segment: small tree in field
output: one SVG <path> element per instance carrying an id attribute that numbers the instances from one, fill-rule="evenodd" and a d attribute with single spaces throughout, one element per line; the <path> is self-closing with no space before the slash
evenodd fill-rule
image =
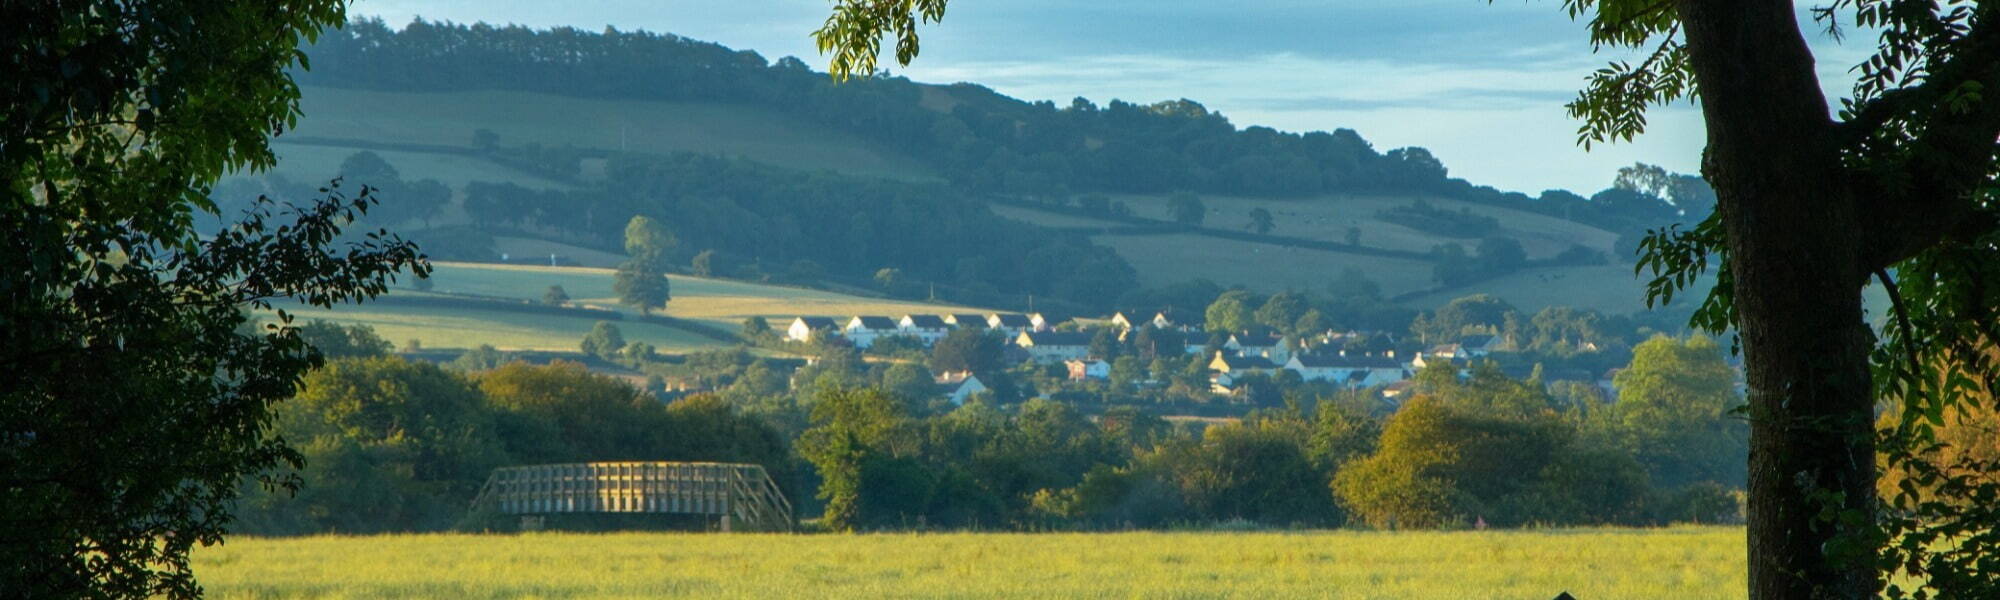
<path id="1" fill-rule="evenodd" d="M 543 303 L 552 306 L 561 306 L 572 300 L 561 285 L 551 285 L 544 294 Z"/>
<path id="2" fill-rule="evenodd" d="M 614 324 L 606 321 L 599 321 L 580 343 L 580 350 L 588 355 L 609 359 L 616 358 L 618 351 L 627 346 L 622 333 Z"/>

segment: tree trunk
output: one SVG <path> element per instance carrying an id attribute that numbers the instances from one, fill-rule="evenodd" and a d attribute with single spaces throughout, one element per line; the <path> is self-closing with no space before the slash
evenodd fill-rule
<path id="1" fill-rule="evenodd" d="M 1868 358 L 1873 339 L 1865 325 L 1859 293 L 1870 270 L 1862 258 L 1859 198 L 1840 166 L 1832 122 L 1791 3 L 1783 0 L 1682 0 L 1679 4 L 1690 57 L 1700 89 L 1708 140 L 1703 171 L 1715 189 L 1731 261 L 1734 305 L 1747 368 L 1751 425 L 1748 511 L 1749 597 L 1758 600 L 1870 598 L 1881 583 L 1870 565 L 1833 560 L 1829 553 L 1855 532 L 1820 517 L 1829 502 L 1871 516 L 1875 506 L 1872 394 Z"/>

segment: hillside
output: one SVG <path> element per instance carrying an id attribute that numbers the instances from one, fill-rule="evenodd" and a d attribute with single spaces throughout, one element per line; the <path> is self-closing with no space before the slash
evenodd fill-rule
<path id="1" fill-rule="evenodd" d="M 694 152 L 734 156 L 811 171 L 824 170 L 908 180 L 935 180 L 933 172 L 911 158 L 877 150 L 858 136 L 761 107 L 716 103 L 575 98 L 543 93 L 491 90 L 440 92 L 392 92 L 312 86 L 302 88 L 305 117 L 290 137 L 361 141 L 374 143 L 437 145 L 473 150 L 476 130 L 492 131 L 501 145 L 572 146 L 595 150 L 651 153 Z M 487 176 L 488 180 L 507 180 L 502 176 Z"/>
<path id="2" fill-rule="evenodd" d="M 1191 101 L 1056 105 L 1015 100 L 973 84 L 935 85 L 881 78 L 834 85 L 792 58 L 770 62 L 754 53 L 663 34 L 498 29 L 419 23 L 401 31 L 363 21 L 313 47 L 315 70 L 302 75 L 305 117 L 279 141 L 279 174 L 299 183 L 325 180 L 355 151 L 373 150 L 408 180 L 436 179 L 452 189 L 450 200 L 424 226 L 468 226 L 492 237 L 485 250 L 464 248 L 455 234 L 446 256 L 475 260 L 554 253 L 576 265 L 615 265 L 621 215 L 651 214 L 683 239 L 687 257 L 706 249 L 723 252 L 761 278 L 825 272 L 825 286 L 862 286 L 878 269 L 897 268 L 909 283 L 961 301 L 1020 309 L 1034 296 L 1087 312 L 1103 311 L 1131 285 L 1158 287 L 1200 278 L 1264 292 L 1317 289 L 1349 267 L 1379 284 L 1386 295 L 1422 308 L 1465 293 L 1492 292 L 1529 311 L 1553 301 L 1616 313 L 1641 308 L 1626 292 L 1640 288 L 1627 269 L 1550 260 L 1579 249 L 1618 260 L 1624 239 L 1672 215 L 1663 198 L 1610 190 L 1590 198 L 1557 190 L 1532 198 L 1448 179 L 1444 166 L 1419 147 L 1377 153 L 1353 130 L 1296 134 L 1235 125 Z M 1454 243 L 1467 250 L 1493 236 L 1517 241 L 1534 271 L 1473 273 L 1445 286 L 1434 275 L 1433 248 Z M 1495 222 L 1476 236 L 1446 235 L 1381 215 L 1418 202 L 1442 212 Z M 1146 228 L 1169 223 L 1168 191 L 1196 190 L 1208 208 L 1200 231 Z M 468 186 L 504 183 L 543 196 L 510 201 L 514 215 L 467 207 Z M 1103 197 L 1123 207 L 1123 219 L 1104 219 L 1035 205 Z M 584 45 L 558 64 L 510 63 L 540 43 Z M 1261 208 L 1275 217 L 1269 237 L 1248 233 L 1249 213 Z M 1110 251 L 1126 265 L 1091 265 L 1093 251 Z M 689 161 L 681 152 L 746 162 Z M 440 32 L 454 36 L 452 45 L 428 49 Z M 944 215 L 966 222 L 931 227 Z M 1037 258 L 1035 247 L 1067 246 Z"/>
<path id="3" fill-rule="evenodd" d="M 471 131 L 493 128 L 503 141 L 551 146 L 608 142 L 605 122 L 649 122 L 648 136 L 627 141 L 642 152 L 695 150 L 736 155 L 782 166 L 918 178 L 923 168 L 912 161 L 879 153 L 862 140 L 810 128 L 786 130 L 784 115 L 690 103 L 588 100 L 521 92 L 406 93 L 306 87 L 307 116 L 291 137 L 313 143 L 278 143 L 281 162 L 274 172 L 296 181 L 319 181 L 337 174 L 340 162 L 352 153 L 388 143 L 404 150 L 371 149 L 404 173 L 437 179 L 458 190 L 475 181 L 506 182 L 533 189 L 570 190 L 573 184 L 501 164 L 472 152 Z M 1392 296 L 1432 289 L 1431 267 L 1426 261 L 1299 248 L 1182 234 L 1095 236 L 1094 241 L 1115 250 L 1135 268 L 1142 285 L 1157 286 L 1198 278 L 1270 292 L 1286 289 L 1317 289 L 1345 267 L 1358 268 Z M 1206 195 L 1208 228 L 1242 230 L 1252 209 L 1263 208 L 1276 215 L 1275 235 L 1344 243 L 1350 228 L 1359 228 L 1362 246 L 1422 254 L 1439 243 L 1468 242 L 1382 221 L 1374 215 L 1382 208 L 1410 203 L 1410 196 L 1348 195 L 1290 199 Z M 1506 280 L 1440 293 L 1445 299 L 1465 293 L 1490 292 L 1530 309 L 1552 301 L 1612 312 L 1631 311 L 1639 305 L 1608 289 L 1640 290 L 1626 268 L 1559 268 L 1566 278 L 1519 287 Z M 1527 211 L 1432 196 L 1425 201 L 1450 210 L 1462 210 L 1499 219 L 1501 235 L 1519 239 L 1531 258 L 1545 258 L 1577 244 L 1609 253 L 1618 235 L 1595 227 Z M 611 267 L 622 255 L 534 237 L 496 236 L 495 250 L 518 256 L 557 253 L 583 266 Z M 1021 222 L 1056 228 L 1118 227 L 1121 222 L 996 203 L 993 212 Z M 1134 217 L 1168 220 L 1164 195 L 1120 194 L 1111 197 L 1130 206 Z M 462 190 L 436 224 L 466 224 Z M 461 112 L 440 108 L 454 105 L 478 108 Z M 444 152 L 432 145 L 453 147 L 464 152 Z M 669 125 L 683 121 L 700 126 L 681 128 Z M 1565 294 L 1566 289 L 1589 290 L 1590 294 Z M 1412 306 L 1436 305 L 1427 298 Z M 670 129 L 674 136 L 650 135 Z"/>

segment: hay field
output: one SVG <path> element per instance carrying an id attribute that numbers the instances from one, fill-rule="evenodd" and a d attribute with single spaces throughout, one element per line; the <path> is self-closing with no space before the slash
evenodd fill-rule
<path id="1" fill-rule="evenodd" d="M 486 310 L 383 304 L 367 304 L 330 309 L 285 307 L 303 319 L 322 319 L 349 324 L 366 324 L 400 347 L 413 338 L 432 348 L 469 348 L 488 343 L 502 349 L 547 350 L 572 350 L 595 323 L 595 319 Z M 670 276 L 672 297 L 663 314 L 735 331 L 749 316 L 764 316 L 780 329 L 795 315 L 848 316 L 861 314 L 895 316 L 914 313 L 987 312 L 983 309 L 853 296 L 823 291 L 718 279 L 674 275 Z M 432 276 L 433 292 L 539 300 L 551 285 L 561 285 L 574 302 L 637 314 L 619 305 L 612 290 L 613 269 L 437 262 Z M 628 320 L 616 323 L 627 340 L 651 343 L 663 352 L 677 353 L 726 347 L 733 345 L 672 327 Z M 422 294 L 399 287 L 392 294 Z"/>
<path id="2" fill-rule="evenodd" d="M 272 539 L 239 538 L 194 553 L 194 572 L 213 598 L 228 600 L 312 598 L 1039 598 L 1300 598 L 1432 600 L 1499 599 L 1544 600 L 1566 590 L 1582 600 L 1660 598 L 1691 600 L 1740 598 L 1745 592 L 1743 531 L 1739 528 L 1680 527 L 1665 529 L 1600 529 L 1512 532 L 1252 532 L 1000 534 L 981 533 L 822 535 L 662 533 L 479 535 L 454 534 Z"/>
<path id="3" fill-rule="evenodd" d="M 739 156 L 804 170 L 830 169 L 847 173 L 916 180 L 933 179 L 934 175 L 917 161 L 878 150 L 857 136 L 782 114 L 747 106 L 706 103 L 587 99 L 521 92 L 477 91 L 431 93 L 367 91 L 314 86 L 301 88 L 303 117 L 291 135 L 405 143 L 471 147 L 473 131 L 484 128 L 495 132 L 503 146 L 513 147 L 535 142 L 548 146 L 574 145 L 580 147 L 655 153 L 692 152 Z M 401 170 L 413 171 L 392 160 Z"/>

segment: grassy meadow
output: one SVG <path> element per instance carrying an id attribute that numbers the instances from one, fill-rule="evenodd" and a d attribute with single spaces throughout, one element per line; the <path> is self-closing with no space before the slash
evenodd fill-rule
<path id="1" fill-rule="evenodd" d="M 658 533 L 477 535 L 436 534 L 359 537 L 239 538 L 194 553 L 194 571 L 213 599 L 234 600 L 294 598 L 1139 598 L 1548 599 L 1565 590 L 1582 600 L 1664 598 L 1695 600 L 1741 598 L 1745 588 L 1743 531 L 1736 527 L 1677 527 L 1665 529 L 1606 529 L 1458 532 L 1175 532 L 1034 534 L 982 533 L 832 535 Z"/>
<path id="2" fill-rule="evenodd" d="M 655 153 L 692 152 L 738 156 L 805 170 L 828 170 L 903 179 L 931 179 L 936 177 L 916 160 L 879 151 L 857 136 L 779 113 L 748 106 L 706 103 L 589 99 L 510 91 L 474 91 L 427 93 L 370 91 L 304 86 L 302 108 L 305 116 L 291 135 L 364 140 L 383 143 L 407 143 L 471 147 L 473 131 L 484 128 L 495 132 L 503 145 L 516 146 L 527 143 Z"/>
<path id="3" fill-rule="evenodd" d="M 400 347 L 413 338 L 430 348 L 471 348 L 485 343 L 506 350 L 573 350 L 596 321 L 590 318 L 499 311 L 381 303 L 323 309 L 300 307 L 286 309 L 304 319 L 321 319 L 348 324 L 366 324 Z M 663 314 L 735 331 L 749 316 L 765 316 L 775 328 L 783 328 L 795 315 L 848 316 L 860 314 L 896 316 L 913 313 L 983 312 L 979 309 L 845 295 L 831 292 L 727 280 L 670 275 L 673 297 Z M 433 292 L 539 300 L 551 285 L 562 285 L 573 302 L 637 313 L 618 304 L 612 289 L 613 269 L 439 262 L 432 276 Z M 625 320 L 617 324 L 626 340 L 649 343 L 669 354 L 729 347 L 733 344 L 664 325 Z M 399 288 L 391 294 L 419 295 L 423 293 Z"/>

